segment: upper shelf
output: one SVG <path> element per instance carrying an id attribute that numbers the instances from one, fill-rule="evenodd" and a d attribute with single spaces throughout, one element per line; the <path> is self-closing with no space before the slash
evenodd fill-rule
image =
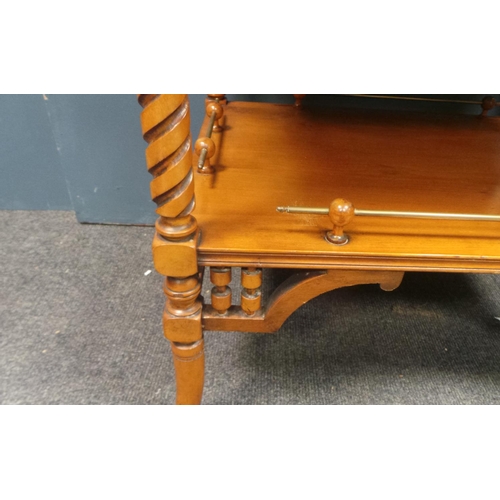
<path id="1" fill-rule="evenodd" d="M 428 95 L 386 95 L 364 94 L 343 94 L 341 95 L 352 97 L 390 101 L 394 101 L 431 104 L 437 106 L 444 104 L 450 104 L 464 106 L 476 106 L 476 113 L 485 116 L 500 106 L 500 102 L 497 102 L 494 96 L 485 96 L 480 100 L 472 98 L 475 96 L 445 95 L 436 96 Z"/>
<path id="2" fill-rule="evenodd" d="M 280 265 L 310 267 L 364 267 L 372 265 L 403 269 L 500 270 L 500 223 L 366 218 L 354 219 L 346 229 L 352 241 L 344 247 L 336 247 L 323 240 L 324 231 L 332 226 L 327 216 L 278 214 L 275 209 L 278 205 L 327 207 L 335 197 L 347 198 L 358 208 L 380 210 L 473 213 L 500 215 L 500 118 L 442 114 L 325 109 L 237 102 L 226 106 L 223 132 L 213 134 L 218 151 L 214 158 L 216 173 L 211 175 L 196 174 L 195 183 L 197 206 L 194 213 L 202 230 L 199 258 L 207 263 L 224 261 L 236 265 L 258 261 L 260 265 Z M 207 128 L 208 118 L 201 129 Z"/>

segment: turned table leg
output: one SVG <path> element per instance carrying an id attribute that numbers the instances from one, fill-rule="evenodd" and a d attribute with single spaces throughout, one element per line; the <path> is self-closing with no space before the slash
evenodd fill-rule
<path id="1" fill-rule="evenodd" d="M 201 282 L 200 275 L 198 274 L 184 279 L 166 277 L 164 288 L 167 300 L 163 316 L 163 324 L 165 337 L 171 342 L 177 385 L 177 404 L 201 404 L 204 380 L 204 349 L 202 325 L 202 303 L 200 298 Z"/>
<path id="2" fill-rule="evenodd" d="M 201 403 L 204 383 L 204 339 L 189 345 L 171 342 L 174 364 L 176 373 L 177 393 L 176 405 L 198 405 Z"/>

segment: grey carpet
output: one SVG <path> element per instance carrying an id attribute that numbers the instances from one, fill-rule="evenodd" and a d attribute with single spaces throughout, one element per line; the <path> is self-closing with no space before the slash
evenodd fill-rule
<path id="1" fill-rule="evenodd" d="M 207 332 L 206 337 L 206 369 L 205 404 L 498 404 L 500 400 L 500 320 L 500 278 L 492 275 L 407 274 L 400 289 L 387 294 L 375 286 L 361 286 L 332 292 L 312 301 L 294 314 L 277 335 Z M 153 228 L 79 225 L 71 212 L 0 212 L 0 258 L 2 264 L 0 298 L 0 403 L 5 404 L 171 404 L 176 399 L 170 349 L 161 332 L 161 314 L 164 303 L 160 275 L 143 276 L 152 266 L 150 248 Z"/>

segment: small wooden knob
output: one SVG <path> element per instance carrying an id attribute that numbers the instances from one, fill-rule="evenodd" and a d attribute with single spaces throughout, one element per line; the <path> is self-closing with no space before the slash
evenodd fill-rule
<path id="1" fill-rule="evenodd" d="M 225 105 L 227 104 L 227 101 L 226 94 L 207 94 L 208 97 L 207 98 L 205 101 L 206 105 L 207 104 L 212 101 L 218 100 L 220 104 Z"/>
<path id="2" fill-rule="evenodd" d="M 214 141 L 210 138 L 206 137 L 202 137 L 197 140 L 195 144 L 195 152 L 200 158 L 198 166 L 198 172 L 204 174 L 211 174 L 215 171 L 213 167 L 210 162 L 210 158 L 214 156 L 216 151 L 216 147 Z M 207 153 L 203 153 L 204 150 Z"/>
<path id="3" fill-rule="evenodd" d="M 293 94 L 295 98 L 295 106 L 299 107 L 302 105 L 302 101 L 306 95 L 307 94 Z"/>
<path id="4" fill-rule="evenodd" d="M 346 245 L 349 241 L 349 237 L 344 232 L 344 227 L 351 221 L 355 214 L 355 210 L 351 202 L 341 198 L 338 198 L 331 203 L 329 212 L 329 216 L 334 226 L 333 231 L 327 233 L 327 241 L 339 245 Z"/>
<path id="5" fill-rule="evenodd" d="M 215 112 L 215 120 L 213 130 L 215 132 L 221 132 L 222 128 L 220 121 L 224 114 L 224 110 L 222 106 L 219 102 L 213 101 L 208 101 L 206 108 L 207 117 L 211 118 L 213 113 Z"/>
<path id="6" fill-rule="evenodd" d="M 202 137 L 197 140 L 195 144 L 195 151 L 198 156 L 201 155 L 203 149 L 207 149 L 206 159 L 213 157 L 215 155 L 216 149 L 215 144 L 213 140 L 207 137 Z"/>
<path id="7" fill-rule="evenodd" d="M 216 114 L 216 119 L 218 120 L 222 117 L 224 113 L 223 108 L 220 103 L 214 101 L 210 101 L 212 102 L 209 102 L 206 108 L 206 112 L 208 117 L 211 117 L 213 112 L 217 113 Z"/>
<path id="8" fill-rule="evenodd" d="M 494 97 L 490 96 L 487 96 L 483 98 L 482 102 L 483 116 L 487 114 L 487 112 L 494 108 L 496 105 L 496 101 Z"/>

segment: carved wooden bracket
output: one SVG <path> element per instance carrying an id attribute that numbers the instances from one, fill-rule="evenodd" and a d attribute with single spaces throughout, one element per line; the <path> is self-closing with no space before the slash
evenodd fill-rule
<path id="1" fill-rule="evenodd" d="M 393 291 L 401 284 L 404 274 L 403 272 L 388 271 L 359 271 L 329 270 L 327 271 L 311 271 L 299 272 L 288 279 L 275 290 L 270 299 L 268 306 L 259 313 L 253 316 L 249 316 L 238 307 L 232 306 L 225 316 L 221 316 L 210 307 L 206 307 L 203 313 L 203 325 L 206 330 L 219 331 L 241 331 L 263 333 L 269 333 L 276 332 L 293 312 L 312 299 L 324 293 L 340 288 L 363 284 L 379 284 L 384 291 Z"/>

